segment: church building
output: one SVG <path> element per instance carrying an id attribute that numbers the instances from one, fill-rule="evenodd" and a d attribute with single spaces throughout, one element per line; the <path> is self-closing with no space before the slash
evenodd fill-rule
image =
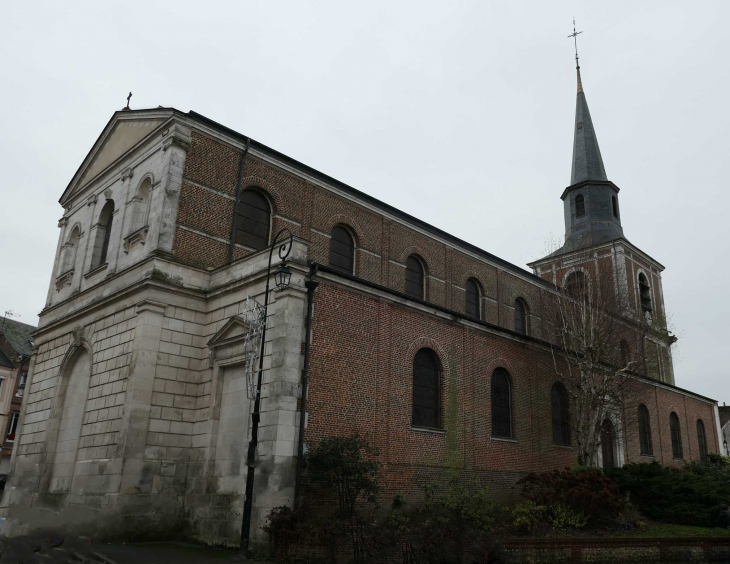
<path id="1" fill-rule="evenodd" d="M 261 528 L 271 507 L 294 504 L 300 439 L 311 445 L 324 437 L 359 432 L 379 448 L 385 497 L 398 493 L 413 496 L 456 464 L 498 493 L 528 472 L 575 465 L 574 435 L 562 413 L 570 410 L 570 400 L 557 380 L 552 353 L 554 320 L 550 308 L 557 291 L 581 275 L 621 307 L 627 326 L 646 328 L 615 345 L 626 358 L 636 358 L 635 378 L 641 389 L 617 410 L 597 463 L 602 466 L 652 460 L 675 467 L 721 450 L 717 402 L 675 385 L 662 285 L 663 265 L 625 237 L 618 186 L 608 179 L 579 75 L 570 185 L 562 191 L 565 245 L 525 270 L 199 114 L 167 108 L 116 111 L 61 196 L 60 236 L 45 307 L 40 315 L 1 515 L 22 518 L 41 508 L 52 508 L 62 521 L 137 538 L 185 537 L 238 547 L 248 472 L 256 472 L 250 497 L 252 543 L 267 539 Z M 252 435 L 259 358 L 263 358 L 258 444 L 254 466 L 247 465 L 247 448 Z M 273 251 L 264 344 L 259 345 L 271 244 L 284 229 Z M 275 283 L 281 241 L 286 243 L 289 284 Z"/>

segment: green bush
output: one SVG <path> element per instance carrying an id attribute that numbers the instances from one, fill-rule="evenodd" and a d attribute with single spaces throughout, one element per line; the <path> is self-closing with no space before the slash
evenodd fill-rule
<path id="1" fill-rule="evenodd" d="M 538 525 L 544 521 L 547 507 L 543 505 L 538 505 L 531 501 L 527 500 L 518 504 L 511 508 L 505 508 L 509 515 L 509 520 L 512 527 L 517 533 L 526 534 L 532 533 Z"/>
<path id="2" fill-rule="evenodd" d="M 550 523 L 554 528 L 561 529 L 581 529 L 587 525 L 588 519 L 584 513 L 577 511 L 562 503 L 558 503 L 549 507 L 548 512 L 548 518 Z"/>
<path id="3" fill-rule="evenodd" d="M 727 503 L 730 499 L 730 467 L 724 458 L 714 457 L 703 463 L 693 463 L 680 470 L 665 468 L 656 462 L 629 464 L 620 469 L 612 469 L 609 474 L 617 483 L 622 492 L 630 494 L 631 500 L 648 518 L 680 525 L 709 526 L 711 510 L 720 503 Z"/>
<path id="4" fill-rule="evenodd" d="M 587 523 L 594 524 L 607 519 L 615 518 L 624 508 L 624 500 L 616 483 L 596 469 L 581 468 L 573 470 L 569 469 L 538 473 L 531 473 L 516 483 L 521 488 L 523 497 L 537 504 L 551 508 L 555 506 L 562 506 L 571 510 L 576 514 L 583 514 Z"/>

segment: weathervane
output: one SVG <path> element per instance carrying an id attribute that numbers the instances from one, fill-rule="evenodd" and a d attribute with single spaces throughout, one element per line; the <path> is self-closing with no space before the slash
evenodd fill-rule
<path id="1" fill-rule="evenodd" d="M 575 24 L 575 18 L 573 18 L 573 34 L 569 35 L 568 38 L 574 38 L 575 50 L 576 67 L 579 71 L 580 67 L 579 64 L 579 60 L 577 48 L 577 35 L 581 34 L 582 32 L 583 31 L 578 32 L 576 31 Z"/>
<path id="2" fill-rule="evenodd" d="M 127 98 L 127 104 L 126 109 L 129 110 L 130 108 L 129 104 L 132 96 L 132 92 L 130 92 Z"/>

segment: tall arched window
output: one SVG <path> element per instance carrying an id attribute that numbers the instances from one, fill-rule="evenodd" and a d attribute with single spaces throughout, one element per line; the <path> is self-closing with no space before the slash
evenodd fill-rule
<path id="1" fill-rule="evenodd" d="M 76 225 L 72 231 L 63 250 L 63 255 L 61 267 L 59 274 L 63 274 L 74 269 L 75 265 L 76 255 L 78 249 L 80 236 L 80 228 Z"/>
<path id="2" fill-rule="evenodd" d="M 683 459 L 683 452 L 679 418 L 675 412 L 670 413 L 670 430 L 672 446 L 673 458 L 679 460 Z"/>
<path id="3" fill-rule="evenodd" d="M 107 263 L 107 256 L 112 228 L 114 209 L 114 200 L 108 199 L 102 209 L 96 229 L 96 234 L 93 252 L 91 269 L 93 270 Z"/>
<path id="4" fill-rule="evenodd" d="M 527 306 L 525 301 L 521 298 L 517 298 L 514 303 L 514 330 L 526 336 L 528 331 L 527 320 Z"/>
<path id="5" fill-rule="evenodd" d="M 650 312 L 652 311 L 650 287 L 646 277 L 643 273 L 639 273 L 638 281 L 639 279 L 640 303 L 642 312 Z"/>
<path id="6" fill-rule="evenodd" d="M 271 208 L 267 199 L 257 189 L 246 189 L 241 193 L 237 211 L 238 215 L 236 221 L 236 243 L 257 250 L 263 249 L 268 245 L 271 219 Z"/>
<path id="7" fill-rule="evenodd" d="M 575 300 L 584 299 L 587 297 L 588 291 L 588 284 L 586 276 L 583 271 L 577 270 L 570 273 L 566 279 L 565 284 L 565 290 L 567 295 Z"/>
<path id="8" fill-rule="evenodd" d="M 440 376 L 439 365 L 436 355 L 432 350 L 424 348 L 419 350 L 415 356 L 413 366 L 413 402 L 412 425 L 422 427 L 438 428 L 440 424 Z"/>
<path id="9" fill-rule="evenodd" d="M 335 226 L 332 231 L 331 235 L 329 257 L 329 265 L 348 274 L 354 274 L 354 241 L 348 230 L 341 226 Z"/>
<path id="10" fill-rule="evenodd" d="M 702 420 L 698 418 L 696 428 L 697 426 L 697 434 L 699 450 L 700 458 L 701 461 L 705 461 L 707 458 L 707 443 L 704 424 Z"/>
<path id="11" fill-rule="evenodd" d="M 585 216 L 585 201 L 583 195 L 578 195 L 575 199 L 576 218 L 580 218 Z"/>
<path id="12" fill-rule="evenodd" d="M 621 340 L 620 345 L 620 364 L 619 368 L 624 369 L 629 366 L 630 358 L 630 348 L 628 342 L 625 340 Z"/>
<path id="13" fill-rule="evenodd" d="M 640 451 L 641 455 L 649 456 L 653 454 L 653 451 L 651 437 L 650 416 L 647 408 L 644 404 L 640 404 L 638 408 L 638 425 L 640 444 Z"/>
<path id="14" fill-rule="evenodd" d="M 557 382 L 552 385 L 551 396 L 552 427 L 553 443 L 559 445 L 570 445 L 570 422 L 568 394 L 564 386 L 561 383 Z"/>
<path id="15" fill-rule="evenodd" d="M 143 227 L 147 224 L 147 215 L 148 211 L 151 185 L 151 180 L 148 176 L 141 184 L 133 201 L 132 215 L 132 219 L 129 233 L 132 233 Z"/>
<path id="16" fill-rule="evenodd" d="M 480 293 L 478 284 L 472 279 L 468 279 L 466 283 L 465 302 L 465 308 L 466 314 L 472 317 L 480 318 Z"/>
<path id="17" fill-rule="evenodd" d="M 512 437 L 511 406 L 511 391 L 510 378 L 508 372 L 502 368 L 497 368 L 492 375 L 491 384 L 492 433 L 492 437 L 497 437 L 508 438 Z"/>
<path id="18" fill-rule="evenodd" d="M 414 254 L 408 257 L 406 265 L 406 294 L 420 299 L 424 299 L 424 271 L 422 263 Z"/>
<path id="19" fill-rule="evenodd" d="M 610 469 L 615 467 L 615 440 L 614 425 L 609 419 L 605 419 L 602 424 L 600 431 L 601 443 L 602 465 L 603 469 Z"/>

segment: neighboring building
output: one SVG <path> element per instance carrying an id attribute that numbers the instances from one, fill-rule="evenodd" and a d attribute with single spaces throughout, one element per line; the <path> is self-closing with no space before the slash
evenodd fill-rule
<path id="1" fill-rule="evenodd" d="M 677 466 L 719 449 L 715 401 L 675 386 L 661 280 L 662 266 L 623 236 L 616 186 L 607 179 L 583 92 L 579 87 L 571 186 L 563 193 L 567 243 L 560 251 L 533 264 L 533 274 L 198 114 L 166 108 L 115 113 L 60 198 L 64 209 L 53 277 L 40 322 L 10 484 L 3 497 L 3 514 L 13 516 L 16 506 L 52 506 L 57 513 L 73 508 L 75 523 L 87 515 L 93 525 L 122 534 L 168 536 L 184 531 L 189 538 L 231 545 L 239 544 L 251 412 L 246 337 L 248 296 L 262 304 L 269 243 L 284 226 L 296 235 L 289 261 L 293 279 L 288 289 L 272 291 L 265 345 L 262 414 L 253 504 L 254 540 L 264 540 L 260 528 L 270 508 L 293 502 L 308 293 L 304 282 L 315 277 L 306 431 L 307 441 L 360 430 L 381 450 L 385 497 L 399 491 L 414 496 L 455 463 L 498 491 L 529 471 L 563 467 L 577 460 L 563 413 L 571 407 L 556 381 L 552 357 L 554 283 L 569 283 L 571 272 L 583 267 L 577 254 L 590 249 L 589 280 L 602 280 L 626 312 L 622 322 L 642 361 L 637 376 L 642 396 L 624 404 L 612 422 L 614 432 L 600 464 L 653 460 Z M 644 334 L 634 329 L 646 321 L 652 325 Z"/>
<path id="2" fill-rule="evenodd" d="M 16 433 L 19 422 L 21 407 L 25 391 L 28 371 L 32 353 L 33 341 L 31 333 L 37 328 L 8 318 L 0 316 L 0 432 L 2 432 L 2 446 L 0 450 L 0 476 L 8 474 L 14 445 L 16 444 Z"/>
<path id="3" fill-rule="evenodd" d="M 719 425 L 720 425 L 723 447 L 721 451 L 725 456 L 730 456 L 730 406 L 726 406 L 724 401 L 723 406 L 719 407 Z"/>

